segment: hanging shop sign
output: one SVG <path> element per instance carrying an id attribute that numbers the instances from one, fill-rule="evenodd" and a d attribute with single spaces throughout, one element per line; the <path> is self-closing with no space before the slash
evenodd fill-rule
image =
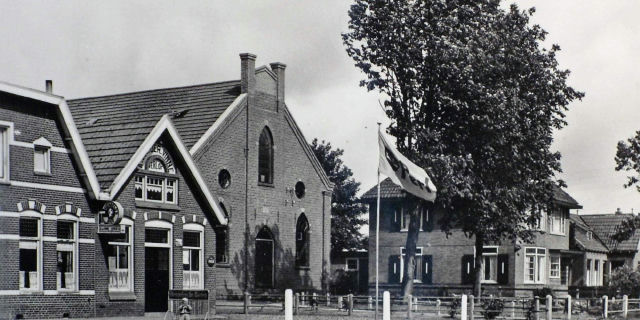
<path id="1" fill-rule="evenodd" d="M 124 214 L 124 210 L 122 206 L 119 202 L 113 201 L 105 203 L 102 209 L 99 213 L 98 230 L 98 234 L 119 234 L 124 233 L 124 226 L 119 224 L 122 219 Z"/>

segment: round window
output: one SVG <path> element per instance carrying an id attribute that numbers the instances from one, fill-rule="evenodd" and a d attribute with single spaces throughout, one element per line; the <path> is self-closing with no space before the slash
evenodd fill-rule
<path id="1" fill-rule="evenodd" d="M 295 193 L 298 199 L 299 198 L 303 198 L 305 194 L 306 188 L 305 190 L 305 186 L 303 182 L 300 181 L 296 183 L 295 188 Z"/>
<path id="2" fill-rule="evenodd" d="M 225 189 L 229 187 L 231 182 L 231 176 L 228 170 L 224 169 L 222 169 L 219 173 L 218 177 L 219 185 L 224 189 Z"/>

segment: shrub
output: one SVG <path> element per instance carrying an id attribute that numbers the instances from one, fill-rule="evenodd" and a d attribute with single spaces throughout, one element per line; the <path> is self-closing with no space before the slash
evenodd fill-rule
<path id="1" fill-rule="evenodd" d="M 496 298 L 490 298 L 482 301 L 482 307 L 483 309 L 482 314 L 485 319 L 494 319 L 498 317 L 502 313 L 504 309 L 504 304 L 502 299 Z"/>
<path id="2" fill-rule="evenodd" d="M 610 293 L 614 294 L 617 293 L 629 295 L 636 294 L 640 291 L 640 272 L 636 270 L 634 271 L 630 266 L 625 265 L 621 267 L 616 269 L 612 273 L 610 278 L 609 285 Z"/>
<path id="3" fill-rule="evenodd" d="M 354 293 L 355 290 L 357 290 L 357 282 L 358 284 L 357 274 L 353 272 L 347 272 L 343 270 L 336 270 L 330 280 L 330 286 L 332 294 L 345 294 Z"/>
<path id="4" fill-rule="evenodd" d="M 553 291 L 550 287 L 544 287 L 542 288 L 534 289 L 533 292 L 533 297 L 538 296 L 540 300 L 545 300 L 547 295 L 551 295 L 554 299 L 555 297 Z"/>
<path id="5" fill-rule="evenodd" d="M 454 297 L 454 298 L 451 303 L 449 311 L 449 314 L 451 318 L 455 318 L 455 317 L 457 313 L 460 308 L 461 304 L 461 299 L 457 298 L 459 297 Z"/>

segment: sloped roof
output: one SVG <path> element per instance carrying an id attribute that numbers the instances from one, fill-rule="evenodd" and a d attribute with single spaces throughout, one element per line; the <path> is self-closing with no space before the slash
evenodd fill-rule
<path id="1" fill-rule="evenodd" d="M 381 199 L 401 198 L 405 196 L 406 192 L 399 186 L 393 183 L 389 177 L 380 182 L 380 195 Z M 361 200 L 366 202 L 373 201 L 377 200 L 377 185 L 375 185 L 361 196 Z"/>
<path id="2" fill-rule="evenodd" d="M 619 243 L 611 238 L 612 235 L 616 233 L 618 226 L 627 219 L 634 216 L 631 214 L 600 214 L 596 215 L 582 215 L 580 216 L 583 220 L 595 233 L 611 251 L 636 251 L 640 237 L 640 231 L 635 231 L 629 239 Z"/>
<path id="3" fill-rule="evenodd" d="M 113 95 L 69 100 L 68 104 L 102 189 L 107 189 L 164 114 L 176 114 L 172 121 L 186 147 L 190 149 L 240 94 L 240 81 L 223 82 L 173 88 L 161 89 Z"/>
<path id="4" fill-rule="evenodd" d="M 570 208 L 571 209 L 582 209 L 582 207 L 578 202 L 562 189 L 559 187 L 555 187 L 553 196 L 555 201 L 560 204 Z"/>
<path id="5" fill-rule="evenodd" d="M 583 221 L 581 216 L 575 214 L 571 214 L 570 217 L 571 222 L 575 224 L 578 227 L 584 230 L 586 232 L 574 232 L 575 241 L 583 250 L 595 252 L 608 252 L 608 249 L 603 243 L 595 232 Z M 592 232 L 592 236 L 590 240 L 588 236 L 587 236 L 587 232 Z"/>
<path id="6" fill-rule="evenodd" d="M 386 178 L 380 183 L 381 187 L 380 190 L 382 199 L 401 198 L 405 196 L 406 192 L 399 186 L 393 183 L 390 178 Z M 557 186 L 554 190 L 554 200 L 559 203 L 570 208 L 583 208 L 579 203 L 563 190 Z M 376 200 L 377 196 L 377 185 L 370 189 L 361 196 L 361 200 L 367 202 Z"/>

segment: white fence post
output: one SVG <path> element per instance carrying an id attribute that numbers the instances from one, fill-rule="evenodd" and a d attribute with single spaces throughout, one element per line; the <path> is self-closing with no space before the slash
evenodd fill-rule
<path id="1" fill-rule="evenodd" d="M 606 296 L 603 296 L 603 316 L 605 319 L 608 318 L 608 296 L 604 295 Z"/>
<path id="2" fill-rule="evenodd" d="M 473 320 L 475 309 L 475 299 L 474 295 L 470 295 L 468 296 L 469 312 L 469 319 Z"/>
<path id="3" fill-rule="evenodd" d="M 467 295 L 463 294 L 461 298 L 461 313 L 460 311 L 461 316 L 461 320 L 466 320 L 467 318 Z"/>
<path id="4" fill-rule="evenodd" d="M 628 314 L 628 297 L 627 295 L 623 295 L 623 317 L 626 318 L 627 318 Z"/>
<path id="5" fill-rule="evenodd" d="M 388 291 L 384 291 L 383 296 L 383 320 L 391 320 L 391 311 L 390 298 L 390 294 Z"/>
<path id="6" fill-rule="evenodd" d="M 293 320 L 293 293 L 291 289 L 286 289 L 285 292 L 285 320 Z"/>
<path id="7" fill-rule="evenodd" d="M 436 302 L 437 316 L 440 317 L 441 313 L 440 314 L 441 300 L 439 299 L 437 299 Z"/>
<path id="8" fill-rule="evenodd" d="M 546 298 L 547 320 L 552 320 L 553 308 L 552 300 L 552 296 L 551 295 L 547 295 Z"/>
<path id="9" fill-rule="evenodd" d="M 511 318 L 515 318 L 516 303 L 514 299 L 511 303 L 512 312 L 511 313 Z"/>
<path id="10" fill-rule="evenodd" d="M 412 307 L 413 301 L 413 297 L 410 293 L 407 297 L 407 317 L 408 319 L 412 319 L 412 313 L 413 305 Z"/>
<path id="11" fill-rule="evenodd" d="M 418 297 L 414 297 L 413 306 L 414 307 L 413 311 L 416 312 L 418 311 Z"/>
<path id="12" fill-rule="evenodd" d="M 534 310 L 535 314 L 534 318 L 535 320 L 539 320 L 540 306 L 540 300 L 538 296 L 535 296 L 534 299 L 535 308 Z"/>
<path id="13" fill-rule="evenodd" d="M 566 298 L 567 310 L 567 320 L 571 320 L 572 310 L 572 297 L 569 295 L 568 294 Z"/>
<path id="14" fill-rule="evenodd" d="M 369 310 L 373 310 L 373 300 L 372 296 L 369 296 L 368 299 L 368 308 Z"/>
<path id="15" fill-rule="evenodd" d="M 338 309 L 341 310 L 343 309 L 343 296 L 338 296 L 337 305 L 338 303 Z"/>
<path id="16" fill-rule="evenodd" d="M 330 305 L 330 293 L 327 292 L 326 295 L 326 306 L 329 307 Z"/>

